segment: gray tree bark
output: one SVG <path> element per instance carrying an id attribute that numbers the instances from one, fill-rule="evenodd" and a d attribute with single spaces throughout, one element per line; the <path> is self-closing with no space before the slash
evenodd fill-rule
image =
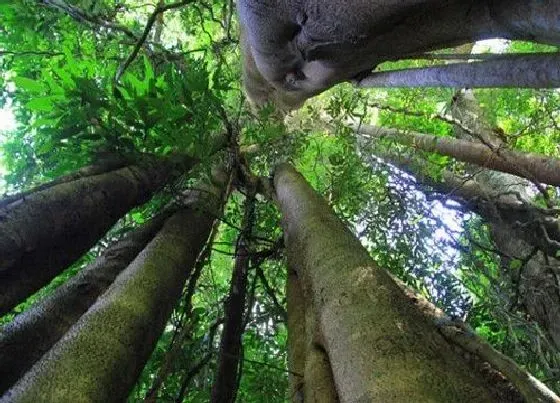
<path id="1" fill-rule="evenodd" d="M 331 365 L 338 394 L 342 402 L 380 401 L 387 402 L 418 401 L 516 401 L 502 395 L 498 388 L 468 367 L 463 359 L 442 337 L 421 306 L 425 303 L 406 295 L 387 272 L 377 267 L 355 237 L 340 221 L 321 197 L 314 192 L 301 176 L 291 167 L 285 164 L 277 167 L 274 177 L 276 195 L 283 218 L 289 264 L 298 269 L 298 275 L 309 294 L 316 312 L 318 324 Z"/>
<path id="2" fill-rule="evenodd" d="M 187 200 L 188 204 L 167 220 L 161 230 L 97 301 L 50 351 L 28 371 L 24 377 L 1 398 L 0 402 L 64 402 L 69 401 L 121 402 L 125 399 L 149 356 L 181 292 L 186 279 L 208 237 L 215 217 L 223 200 L 222 196 L 227 182 L 227 175 L 221 175 L 212 185 L 197 193 L 189 192 Z"/>
<path id="3" fill-rule="evenodd" d="M 511 150 L 504 146 L 494 145 L 494 142 L 485 144 L 451 137 L 444 137 L 421 133 L 377 126 L 365 125 L 351 125 L 358 133 L 372 138 L 387 139 L 428 152 L 433 152 L 452 157 L 460 161 L 475 164 L 479 166 L 523 177 L 532 181 L 550 184 L 556 186 L 560 186 L 560 160 L 555 158 L 533 153 L 525 153 Z"/>
<path id="4" fill-rule="evenodd" d="M 50 295 L 18 316 L 11 322 L 0 329 L 0 395 L 10 387 L 38 360 L 54 345 L 109 286 L 120 272 L 137 256 L 162 226 L 169 214 L 162 214 L 130 233 L 123 239 L 106 249 L 102 255 Z"/>
<path id="5" fill-rule="evenodd" d="M 0 302 L 0 315 L 4 314 L 31 294 L 46 284 L 89 249 L 120 218 L 133 207 L 145 202 L 159 189 L 173 177 L 190 169 L 195 161 L 190 157 L 163 160 L 152 157 L 146 157 L 136 164 L 93 176 L 81 177 L 73 181 L 64 182 L 21 198 L 0 208 Z"/>
<path id="6" fill-rule="evenodd" d="M 371 74 L 357 82 L 357 86 L 361 88 L 393 88 L 397 87 L 417 88 L 421 87 L 480 88 L 556 88 L 560 87 L 560 53 L 552 53 L 527 56 L 521 56 L 511 55 L 496 59 L 473 63 L 459 63 L 421 68 L 383 71 Z"/>
<path id="7" fill-rule="evenodd" d="M 525 218 L 521 215 L 509 217 L 509 222 L 516 221 L 523 223 L 520 235 L 512 236 L 511 226 L 504 217 L 496 217 L 496 211 L 489 211 L 483 216 L 488 220 L 494 241 L 499 250 L 504 254 L 503 262 L 503 272 L 512 277 L 518 288 L 520 302 L 532 319 L 540 325 L 555 346 L 557 351 L 560 351 L 560 271 L 560 262 L 556 257 L 560 247 L 560 232 L 545 230 L 553 226 L 560 228 L 559 220 L 556 214 L 551 214 L 547 217 L 533 214 Z M 492 189 L 497 194 L 503 193 L 502 200 L 527 206 L 531 205 L 530 189 L 531 183 L 501 172 L 485 170 L 476 174 L 473 178 L 479 185 Z M 499 147 L 501 140 L 495 135 L 486 122 L 481 109 L 471 90 L 458 92 L 454 98 L 452 113 L 475 132 L 480 133 L 484 141 Z M 511 269 L 509 264 L 514 258 L 526 262 L 519 273 Z M 457 137 L 468 138 L 469 134 L 456 126 Z M 541 239 L 540 243 L 530 242 L 530 239 Z M 521 166 L 524 159 L 516 159 Z M 540 250 L 534 251 L 535 246 Z M 511 301 L 515 305 L 518 301 Z"/>

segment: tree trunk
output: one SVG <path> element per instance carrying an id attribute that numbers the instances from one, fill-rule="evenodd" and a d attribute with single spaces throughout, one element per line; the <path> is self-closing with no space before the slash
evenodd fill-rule
<path id="1" fill-rule="evenodd" d="M 417 88 L 421 87 L 482 88 L 555 88 L 560 87 L 560 53 L 555 53 L 526 56 L 509 55 L 501 58 L 473 63 L 458 63 L 421 68 L 384 71 L 373 73 L 360 80 L 357 84 L 359 88 L 393 88 L 397 87 Z"/>
<path id="2" fill-rule="evenodd" d="M 489 223 L 493 239 L 498 249 L 505 255 L 502 259 L 503 272 L 512 277 L 512 283 L 518 287 L 520 301 L 512 301 L 512 307 L 520 303 L 535 322 L 539 324 L 556 347 L 556 351 L 560 351 L 560 280 L 557 275 L 560 271 L 560 262 L 556 257 L 560 247 L 560 231 L 555 231 L 551 226 L 560 227 L 559 221 L 556 214 L 547 217 L 534 214 L 527 216 L 519 215 L 510 217 L 511 221 L 524 223 L 520 235 L 512 236 L 511 227 L 508 222 L 495 216 L 496 211 L 488 211 L 484 216 Z M 501 140 L 497 138 L 485 120 L 481 109 L 471 90 L 463 90 L 456 93 L 452 107 L 453 115 L 482 136 L 483 140 L 496 148 L 500 147 Z M 503 200 L 527 205 L 531 203 L 530 191 L 531 183 L 504 173 L 489 171 L 484 171 L 474 174 L 474 179 L 478 184 L 491 188 L 497 193 L 504 193 Z M 512 259 L 526 261 L 522 271 L 516 274 L 509 264 Z M 467 138 L 469 134 L 457 126 L 455 130 L 458 137 Z M 513 160 L 522 167 L 526 160 L 518 158 Z M 546 166 L 542 166 L 538 171 L 546 173 Z M 541 243 L 531 242 L 531 239 L 542 239 Z M 534 251 L 535 246 L 541 250 Z M 507 194 L 515 191 L 515 195 Z"/>
<path id="3" fill-rule="evenodd" d="M 53 293 L 0 329 L 0 395 L 12 385 L 38 360 L 54 345 L 109 286 L 120 272 L 137 256 L 162 226 L 170 214 L 162 214 L 129 234 L 123 239 L 106 249 L 101 256 Z"/>
<path id="4" fill-rule="evenodd" d="M 351 125 L 359 133 L 372 138 L 387 139 L 428 152 L 433 152 L 452 157 L 460 161 L 475 164 L 479 166 L 524 177 L 530 180 L 549 184 L 560 187 L 560 160 L 555 158 L 533 153 L 526 153 L 510 150 L 490 143 L 484 144 L 466 140 L 438 136 L 377 126 L 363 125 Z"/>
<path id="5" fill-rule="evenodd" d="M 304 382 L 306 338 L 305 324 L 306 314 L 306 308 L 302 290 L 296 273 L 292 270 L 288 269 L 288 273 L 286 285 L 287 325 L 288 332 L 287 349 L 289 376 L 289 395 L 292 403 L 304 403 Z"/>
<path id="6" fill-rule="evenodd" d="M 223 203 L 222 196 L 227 179 L 222 177 L 214 185 L 198 193 L 193 193 L 188 205 L 169 218 L 156 236 L 98 300 L 54 347 L 38 361 L 24 377 L 1 398 L 0 402 L 55 401 L 80 401 L 119 402 L 125 400 L 151 352 L 182 290 L 184 283 L 209 235 L 219 204 Z"/>
<path id="7" fill-rule="evenodd" d="M 315 307 L 320 329 L 332 368 L 338 394 L 342 402 L 380 401 L 385 402 L 420 401 L 442 401 L 465 402 L 475 400 L 479 402 L 506 401 L 497 389 L 485 379 L 472 371 L 461 357 L 443 338 L 422 308 L 419 299 L 408 297 L 387 272 L 377 267 L 360 243 L 335 215 L 323 199 L 313 191 L 301 176 L 288 164 L 277 167 L 274 178 L 276 195 L 283 217 L 289 263 L 297 269 Z"/>
<path id="8" fill-rule="evenodd" d="M 162 160 L 151 157 L 143 159 L 140 163 L 98 175 L 79 178 L 74 181 L 62 183 L 32 194 L 5 206 L 0 209 L 0 300 L 0 315 L 4 314 L 31 294 L 46 284 L 89 249 L 121 217 L 133 207 L 145 202 L 160 188 L 176 175 L 185 172 L 195 163 L 191 157 L 174 160 Z"/>
<path id="9" fill-rule="evenodd" d="M 215 382 L 212 389 L 212 403 L 231 403 L 235 402 L 238 386 L 239 364 L 242 359 L 241 355 L 242 335 L 244 330 L 243 317 L 245 310 L 247 287 L 247 280 L 250 257 L 249 243 L 254 222 L 255 208 L 254 191 L 249 191 L 245 203 L 245 209 L 242 226 L 242 230 L 237 240 L 235 265 L 230 284 L 230 289 L 225 311 L 226 318 L 222 332 L 219 361 Z"/>
<path id="10" fill-rule="evenodd" d="M 290 395 L 292 403 L 336 403 L 338 399 L 329 359 L 324 347 L 318 321 L 311 303 L 306 297 L 295 271 L 290 270 L 287 282 L 288 326 L 288 363 L 290 371 Z"/>

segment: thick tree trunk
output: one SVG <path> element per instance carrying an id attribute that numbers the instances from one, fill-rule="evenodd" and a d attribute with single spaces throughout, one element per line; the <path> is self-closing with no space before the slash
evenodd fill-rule
<path id="1" fill-rule="evenodd" d="M 245 27 L 247 40 L 257 68 L 266 81 L 277 88 L 298 93 L 297 97 L 302 101 L 321 92 L 340 82 L 356 79 L 371 71 L 382 62 L 399 59 L 411 54 L 452 47 L 468 42 L 499 37 L 511 39 L 560 44 L 560 6 L 556 0 L 509 0 L 475 1 L 453 0 L 406 1 L 388 0 L 371 1 L 363 0 L 350 0 L 343 4 L 313 0 L 294 2 L 286 1 L 266 2 L 251 0 L 241 0 L 238 5 L 241 24 Z"/>
<path id="2" fill-rule="evenodd" d="M 119 402 L 125 399 L 149 356 L 181 292 L 185 281 L 209 235 L 216 212 L 227 180 L 222 177 L 218 183 L 197 194 L 193 193 L 189 204 L 170 217 L 156 236 L 98 300 L 54 347 L 38 361 L 24 377 L 2 397 L 1 402 L 25 402 L 38 401 L 61 402 L 80 401 Z"/>
<path id="3" fill-rule="evenodd" d="M 475 164 L 479 166 L 524 177 L 530 180 L 560 186 L 560 160 L 555 158 L 537 154 L 519 152 L 496 146 L 491 143 L 486 144 L 465 140 L 431 135 L 427 134 L 369 125 L 351 125 L 360 134 L 373 138 L 387 139 L 428 152 L 433 152 L 452 157 L 460 161 Z"/>
<path id="4" fill-rule="evenodd" d="M 371 74 L 357 82 L 359 88 L 386 88 L 405 87 L 409 88 L 430 87 L 442 87 L 459 88 L 463 87 L 476 88 L 555 88 L 560 87 L 560 53 L 552 53 L 527 56 L 519 56 L 511 55 L 501 58 L 473 63 L 458 63 L 422 68 L 384 71 Z"/>
<path id="5" fill-rule="evenodd" d="M 242 335 L 244 330 L 243 325 L 247 288 L 247 280 L 250 257 L 249 243 L 254 222 L 255 206 L 254 193 L 250 191 L 245 202 L 245 210 L 243 219 L 242 230 L 237 241 L 235 264 L 231 279 L 229 295 L 226 306 L 225 313 L 226 320 L 224 324 L 220 346 L 220 354 L 216 379 L 212 391 L 212 403 L 234 403 L 237 394 L 239 370 L 239 364 L 242 359 L 241 355 Z"/>
<path id="6" fill-rule="evenodd" d="M 0 315 L 5 313 L 32 293 L 46 284 L 89 249 L 122 216 L 133 207 L 145 202 L 160 188 L 174 176 L 187 170 L 195 163 L 192 158 L 162 160 L 151 157 L 144 158 L 142 162 L 99 175 L 82 177 L 70 182 L 65 182 L 26 196 L 1 208 L 0 233 Z"/>
<path id="7" fill-rule="evenodd" d="M 435 325 L 422 312 L 418 300 L 408 297 L 387 272 L 377 267 L 360 243 L 335 215 L 323 199 L 313 191 L 301 176 L 288 164 L 277 167 L 274 178 L 276 194 L 283 217 L 289 263 L 297 269 L 315 307 L 320 329 L 332 368 L 338 394 L 342 402 L 376 401 L 391 402 L 414 401 L 502 401 L 498 391 L 479 375 L 470 370 L 465 362 L 440 335 Z"/>
<path id="8" fill-rule="evenodd" d="M 162 226 L 170 214 L 164 214 L 155 218 L 105 250 L 101 256 L 53 293 L 30 309 L 19 315 L 10 323 L 0 329 L 0 395 L 12 385 L 38 360 L 54 345 L 109 286 L 120 272 L 137 256 Z"/>

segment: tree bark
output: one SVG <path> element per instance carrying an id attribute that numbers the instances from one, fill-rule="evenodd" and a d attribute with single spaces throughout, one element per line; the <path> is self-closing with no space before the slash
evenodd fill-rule
<path id="1" fill-rule="evenodd" d="M 332 403 L 339 402 L 335 386 L 329 359 L 324 347 L 317 317 L 310 301 L 305 294 L 295 271 L 290 270 L 287 282 L 288 326 L 288 363 L 290 371 L 290 398 L 293 403 Z"/>
<path id="2" fill-rule="evenodd" d="M 488 218 L 492 212 L 488 211 L 484 217 L 488 220 L 493 239 L 497 247 L 505 255 L 502 259 L 503 272 L 512 276 L 512 284 L 518 287 L 519 301 L 512 301 L 512 306 L 520 303 L 535 322 L 539 324 L 555 346 L 556 352 L 560 351 L 560 281 L 557 275 L 560 269 L 560 262 L 556 257 L 560 247 L 560 231 L 552 230 L 551 225 L 560 226 L 557 214 L 546 217 L 533 214 L 527 218 L 520 215 L 510 218 L 526 225 L 512 237 L 511 226 L 503 220 Z M 463 89 L 455 95 L 452 107 L 452 114 L 481 136 L 484 141 L 496 147 L 500 147 L 501 140 L 495 135 L 484 118 L 482 111 L 472 91 Z M 490 171 L 476 173 L 473 178 L 478 184 L 491 188 L 496 192 L 515 192 L 515 195 L 508 195 L 502 198 L 518 204 L 522 201 L 526 206 L 531 204 L 530 189 L 531 183 L 503 173 Z M 525 261 L 524 269 L 518 273 L 511 269 L 509 262 L 514 259 Z M 468 138 L 469 134 L 457 126 L 455 130 L 457 137 Z M 531 242 L 531 238 L 545 241 L 540 243 Z M 521 166 L 524 159 L 516 159 Z M 532 251 L 536 245 L 540 251 Z M 533 221 L 539 225 L 530 225 Z M 546 170 L 544 166 L 540 168 Z"/>
<path id="3" fill-rule="evenodd" d="M 288 353 L 289 385 L 289 394 L 291 403 L 304 403 L 304 382 L 306 338 L 305 322 L 306 318 L 306 308 L 303 293 L 296 273 L 292 270 L 288 269 L 288 273 L 286 285 L 287 321 L 288 336 L 287 345 Z"/>
<path id="4" fill-rule="evenodd" d="M 189 157 L 163 160 L 149 157 L 136 164 L 98 175 L 79 178 L 74 181 L 62 183 L 32 194 L 5 206 L 0 211 L 0 302 L 0 315 L 4 314 L 31 294 L 46 284 L 89 249 L 120 218 L 133 207 L 145 202 L 160 188 L 176 175 L 184 172 L 194 165 L 194 160 Z"/>
<path id="5" fill-rule="evenodd" d="M 137 256 L 162 226 L 170 214 L 162 214 L 130 233 L 123 239 L 106 249 L 101 256 L 49 296 L 18 316 L 10 323 L 0 329 L 0 395 L 10 387 L 38 360 L 54 345 L 109 286 L 120 272 Z"/>
<path id="6" fill-rule="evenodd" d="M 283 218 L 289 262 L 296 268 L 313 302 L 328 356 L 330 360 L 338 394 L 342 402 L 380 401 L 387 402 L 418 401 L 502 401 L 498 391 L 479 375 L 475 374 L 443 338 L 419 306 L 418 299 L 408 297 L 387 272 L 377 267 L 355 237 L 338 219 L 323 199 L 313 191 L 301 176 L 288 164 L 277 166 L 274 178 L 276 195 Z"/>
<path id="7" fill-rule="evenodd" d="M 521 56 L 511 55 L 496 59 L 473 63 L 458 63 L 421 68 L 383 71 L 370 74 L 356 83 L 359 88 L 392 88 L 405 87 L 409 88 L 438 87 L 460 88 L 464 87 L 475 88 L 555 88 L 560 87 L 560 53 L 552 53 L 527 56 Z"/>
<path id="8" fill-rule="evenodd" d="M 358 133 L 373 138 L 387 139 L 428 152 L 433 152 L 452 157 L 460 161 L 475 164 L 479 166 L 523 177 L 527 179 L 560 187 L 560 160 L 555 158 L 533 153 L 525 153 L 512 150 L 489 143 L 485 144 L 451 137 L 444 137 L 410 131 L 367 125 L 351 125 Z"/>
<path id="9" fill-rule="evenodd" d="M 560 6 L 556 0 L 512 0 L 473 1 L 455 0 L 406 1 L 388 0 L 371 1 L 352 0 L 343 4 L 312 0 L 297 2 L 281 1 L 266 3 L 250 0 L 243 0 L 238 3 L 241 24 L 245 27 L 247 39 L 257 68 L 266 81 L 276 88 L 297 93 L 297 98 L 302 101 L 344 81 L 353 80 L 370 72 L 378 65 L 386 61 L 398 60 L 411 54 L 452 47 L 465 43 L 484 39 L 501 38 L 560 44 L 560 30 L 558 22 L 560 15 Z"/>
<path id="10" fill-rule="evenodd" d="M 209 235 L 216 212 L 221 210 L 215 207 L 223 202 L 222 196 L 227 179 L 216 183 L 202 192 L 193 194 L 188 205 L 170 217 L 155 237 L 89 310 L 49 352 L 42 357 L 20 381 L 3 396 L 0 402 L 56 401 L 81 401 L 118 402 L 125 400 L 151 352 L 182 290 L 184 283 Z"/>
<path id="11" fill-rule="evenodd" d="M 242 359 L 241 355 L 242 335 L 244 330 L 243 319 L 246 301 L 248 268 L 250 259 L 249 241 L 254 223 L 255 205 L 254 191 L 250 190 L 245 201 L 245 210 L 243 219 L 242 230 L 237 240 L 235 265 L 232 275 L 225 313 L 226 318 L 222 332 L 222 336 L 220 344 L 220 353 L 216 379 L 212 389 L 212 403 L 234 403 L 237 394 L 239 370 L 239 364 Z"/>

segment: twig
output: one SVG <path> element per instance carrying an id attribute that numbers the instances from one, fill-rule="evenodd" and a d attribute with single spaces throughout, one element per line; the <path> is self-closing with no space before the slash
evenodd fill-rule
<path id="1" fill-rule="evenodd" d="M 148 36 L 159 15 L 169 10 L 179 8 L 194 2 L 196 0 L 184 0 L 178 2 L 165 5 L 158 5 L 150 16 L 142 34 L 138 40 L 132 52 L 127 58 L 124 63 L 120 65 L 115 76 L 114 83 L 118 84 L 121 78 L 125 71 L 134 60 L 147 39 Z"/>

